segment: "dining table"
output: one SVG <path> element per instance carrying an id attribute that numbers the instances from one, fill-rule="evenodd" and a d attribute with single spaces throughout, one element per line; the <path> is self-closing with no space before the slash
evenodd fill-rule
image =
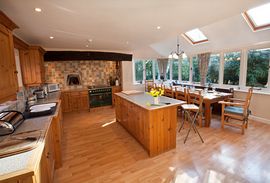
<path id="1" fill-rule="evenodd" d="M 205 127 L 210 127 L 211 123 L 212 114 L 211 105 L 220 101 L 222 101 L 226 99 L 234 97 L 232 93 L 218 92 L 210 90 L 211 91 L 206 91 L 201 89 L 197 89 L 193 91 L 191 89 L 190 92 L 196 92 L 196 91 L 201 90 L 201 93 L 203 97 L 204 111 Z M 179 87 L 175 86 L 177 87 L 173 87 L 173 91 L 175 92 L 175 88 L 177 88 L 178 92 L 180 90 L 184 91 L 184 89 L 183 87 Z"/>

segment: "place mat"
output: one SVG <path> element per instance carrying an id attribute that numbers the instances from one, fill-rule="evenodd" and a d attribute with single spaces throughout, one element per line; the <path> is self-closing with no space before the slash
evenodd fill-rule
<path id="1" fill-rule="evenodd" d="M 39 131 L 34 131 L 24 132 L 16 134 L 11 135 L 6 138 L 2 141 L 0 143 L 0 158 L 8 157 L 9 156 L 14 155 L 25 152 L 29 151 L 37 147 L 41 139 L 42 131 L 38 130 Z"/>

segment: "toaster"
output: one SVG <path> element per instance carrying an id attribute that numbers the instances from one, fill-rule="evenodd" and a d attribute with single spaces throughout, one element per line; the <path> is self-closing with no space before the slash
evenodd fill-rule
<path id="1" fill-rule="evenodd" d="M 9 110 L 11 111 L 4 111 L 0 113 L 0 136 L 7 135 L 13 133 L 19 125 L 21 125 L 25 119 L 24 115 L 21 112 L 13 110 Z"/>

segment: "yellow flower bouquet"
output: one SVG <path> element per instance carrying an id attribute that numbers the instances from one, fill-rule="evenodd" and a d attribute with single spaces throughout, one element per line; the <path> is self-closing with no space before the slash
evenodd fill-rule
<path id="1" fill-rule="evenodd" d="M 147 93 L 153 97 L 158 97 L 164 95 L 164 90 L 160 88 L 158 89 L 154 89 L 152 88 L 150 92 Z"/>

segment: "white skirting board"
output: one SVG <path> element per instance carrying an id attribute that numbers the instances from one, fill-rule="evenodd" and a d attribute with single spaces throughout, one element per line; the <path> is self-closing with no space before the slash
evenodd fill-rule
<path id="1" fill-rule="evenodd" d="M 251 115 L 248 117 L 252 120 L 257 121 L 255 122 L 260 122 L 268 124 L 270 124 L 270 119 L 267 119 L 255 116 Z"/>

